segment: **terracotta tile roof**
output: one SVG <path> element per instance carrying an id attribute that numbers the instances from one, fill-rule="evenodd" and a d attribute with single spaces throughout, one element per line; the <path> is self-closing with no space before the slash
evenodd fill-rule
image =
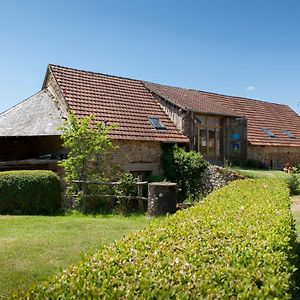
<path id="1" fill-rule="evenodd" d="M 216 101 L 216 94 L 190 89 L 181 88 L 169 86 L 153 83 L 148 82 L 144 82 L 145 86 L 151 91 L 156 94 L 174 103 L 181 108 L 191 110 L 196 112 L 221 115 L 234 116 L 240 116 L 238 113 L 223 105 Z M 218 97 L 222 97 L 222 95 L 218 95 Z"/>
<path id="2" fill-rule="evenodd" d="M 189 142 L 188 138 L 180 132 L 149 91 L 146 89 L 141 81 L 125 78 L 84 71 L 53 65 L 48 66 L 60 87 L 66 101 L 68 108 L 76 113 L 79 117 L 91 114 L 95 115 L 97 121 L 105 121 L 109 123 L 118 123 L 118 128 L 112 131 L 111 136 L 114 139 L 141 140 L 172 142 Z M 153 116 L 159 118 L 168 130 L 158 130 L 153 127 L 148 119 Z"/>
<path id="3" fill-rule="evenodd" d="M 145 82 L 146 87 L 153 92 L 176 104 L 181 108 L 190 109 L 196 112 L 211 113 L 221 115 L 228 115 L 243 116 L 247 118 L 248 128 L 247 127 L 248 140 L 251 144 L 256 145 L 292 146 L 300 146 L 300 116 L 295 113 L 291 108 L 286 105 L 272 103 L 240 97 L 229 96 L 201 91 L 168 86 Z M 276 136 L 276 138 L 269 137 L 261 128 L 269 128 Z M 288 130 L 297 138 L 293 139 L 288 137 L 283 130 Z"/>
<path id="4" fill-rule="evenodd" d="M 251 144 L 256 145 L 292 146 L 300 146 L 300 116 L 295 113 L 289 106 L 244 98 L 234 97 L 221 98 L 220 102 L 235 111 L 247 117 L 248 129 L 248 140 Z M 269 137 L 261 128 L 267 128 L 272 131 L 276 138 Z M 283 132 L 288 129 L 296 138 L 289 138 L 286 133 Z"/>

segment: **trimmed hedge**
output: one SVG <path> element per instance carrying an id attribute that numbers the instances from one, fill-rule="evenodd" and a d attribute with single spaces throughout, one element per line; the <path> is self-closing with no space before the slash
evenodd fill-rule
<path id="1" fill-rule="evenodd" d="M 293 220 L 290 209 L 289 191 L 283 181 L 260 179 L 258 180 L 246 180 L 233 182 L 227 186 L 210 194 L 203 203 L 185 211 L 181 211 L 160 221 L 154 221 L 147 229 L 117 242 L 113 246 L 102 249 L 97 253 L 86 257 L 76 266 L 71 267 L 49 281 L 39 284 L 30 290 L 13 296 L 22 299 L 201 299 L 290 299 L 294 284 L 292 279 L 295 268 L 292 262 L 295 257 L 293 249 L 294 237 Z"/>
<path id="2" fill-rule="evenodd" d="M 39 214 L 52 214 L 58 212 L 61 207 L 61 189 L 59 177 L 51 171 L 35 170 L 24 171 L 14 171 L 0 172 L 0 214 L 26 214 L 30 215 Z"/>

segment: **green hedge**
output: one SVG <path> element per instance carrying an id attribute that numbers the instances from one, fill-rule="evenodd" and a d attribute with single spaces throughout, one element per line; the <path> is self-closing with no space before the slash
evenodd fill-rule
<path id="1" fill-rule="evenodd" d="M 292 262 L 294 258 L 294 233 L 293 220 L 290 210 L 290 202 L 288 190 L 285 184 L 279 180 L 250 180 L 232 182 L 229 186 L 211 193 L 203 203 L 185 211 L 181 211 L 161 221 L 154 221 L 147 229 L 117 242 L 113 246 L 102 249 L 97 253 L 86 257 L 77 265 L 70 268 L 46 282 L 39 284 L 28 291 L 13 297 L 25 299 L 204 299 L 290 299 L 293 288 L 293 274 L 296 270 Z"/>
<path id="2" fill-rule="evenodd" d="M 0 172 L 0 214 L 52 214 L 57 212 L 61 207 L 61 189 L 59 177 L 54 173 L 50 171 L 35 170 L 33 171 L 14 171 Z"/>

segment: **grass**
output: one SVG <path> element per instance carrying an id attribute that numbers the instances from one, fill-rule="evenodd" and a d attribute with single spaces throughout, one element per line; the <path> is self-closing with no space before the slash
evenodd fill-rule
<path id="1" fill-rule="evenodd" d="M 294 209 L 293 213 L 295 221 L 295 225 L 297 234 L 297 240 L 300 244 L 300 195 L 295 196 L 291 197 L 292 201 L 294 204 Z"/>
<path id="2" fill-rule="evenodd" d="M 278 177 L 281 178 L 285 178 L 289 177 L 290 174 L 287 173 L 283 171 L 279 170 L 259 169 L 255 169 L 236 167 L 231 167 L 229 169 L 237 172 L 242 175 L 247 177 L 258 178 L 262 178 L 266 177 L 268 178 L 272 177 L 274 178 Z"/>
<path id="3" fill-rule="evenodd" d="M 6 299 L 13 289 L 23 289 L 29 286 L 35 281 L 41 281 L 63 269 L 69 265 L 78 261 L 85 252 L 93 252 L 101 247 L 121 238 L 128 233 L 144 228 L 149 223 L 149 219 L 145 216 L 132 216 L 128 217 L 118 216 L 96 216 L 71 215 L 69 216 L 56 216 L 52 217 L 40 216 L 0 216 L 0 299 Z"/>

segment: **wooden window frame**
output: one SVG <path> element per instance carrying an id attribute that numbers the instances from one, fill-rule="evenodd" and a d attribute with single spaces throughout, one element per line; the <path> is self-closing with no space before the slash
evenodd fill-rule
<path id="1" fill-rule="evenodd" d="M 209 160 L 213 158 L 214 160 L 218 160 L 221 159 L 221 131 L 223 127 L 224 126 L 220 125 L 223 117 L 211 115 L 197 115 L 194 117 L 205 117 L 205 124 L 201 124 L 197 122 L 195 128 L 196 128 L 197 140 L 197 151 L 201 153 L 200 150 L 200 131 L 201 129 L 205 129 L 206 133 L 205 138 L 206 136 L 206 153 L 202 153 L 205 158 Z M 214 130 L 215 135 L 214 140 L 214 154 L 213 156 L 209 155 L 209 145 L 208 147 L 209 139 L 209 130 Z M 217 124 L 213 125 L 209 125 L 208 122 L 208 118 L 213 118 L 218 120 L 218 126 Z M 217 155 L 217 129 L 219 129 L 219 152 Z"/>

